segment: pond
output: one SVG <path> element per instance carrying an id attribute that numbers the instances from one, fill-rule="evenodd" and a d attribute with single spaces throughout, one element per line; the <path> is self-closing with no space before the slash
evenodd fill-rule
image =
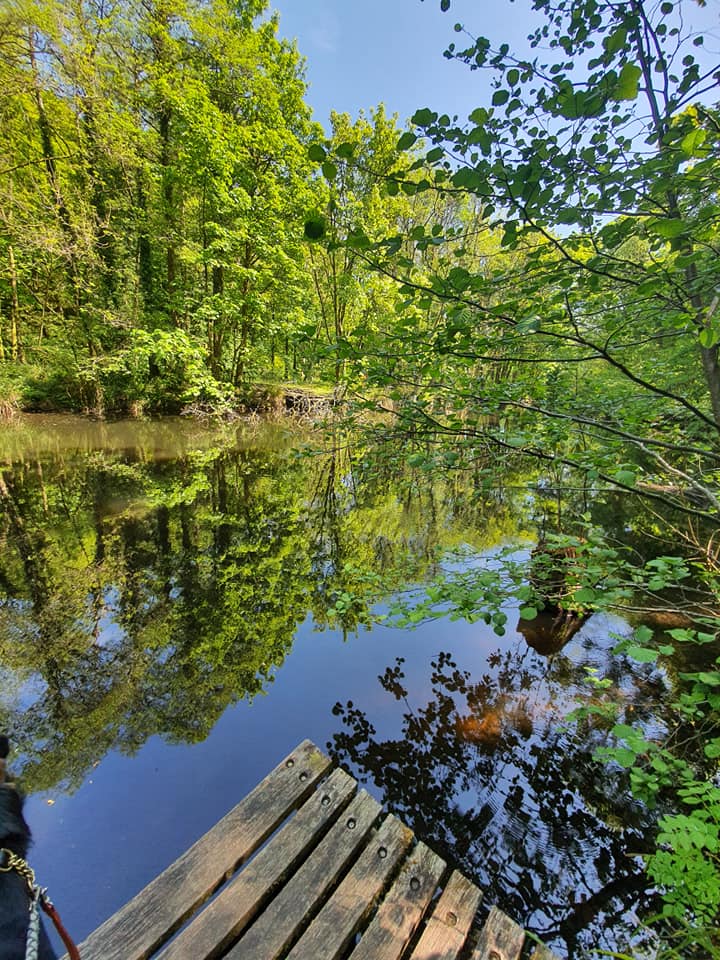
<path id="1" fill-rule="evenodd" d="M 568 958 L 649 939 L 636 922 L 653 904 L 637 855 L 645 849 L 649 815 L 630 800 L 620 772 L 598 765 L 591 754 L 606 734 L 598 725 L 563 721 L 571 707 L 592 697 L 661 731 L 665 680 L 659 672 L 611 653 L 628 624 L 610 616 L 594 615 L 558 654 L 542 657 L 515 628 L 498 638 L 484 623 L 438 620 L 408 630 L 370 621 L 367 606 L 382 614 L 396 594 L 428 579 L 445 563 L 484 564 L 503 543 L 528 551 L 538 505 L 518 476 L 488 484 L 486 471 L 449 473 L 439 480 L 408 467 L 403 451 L 374 451 L 346 434 L 331 444 L 292 423 L 249 423 L 212 426 L 184 421 L 97 423 L 65 417 L 27 416 L 3 428 L 0 444 L 0 723 L 15 745 L 14 767 L 28 795 L 26 814 L 36 837 L 31 862 L 78 941 L 119 907 L 214 823 L 305 736 L 328 749 L 428 843 L 486 889 L 486 896 Z M 595 691 L 586 681 L 591 669 L 613 682 Z M 509 627 L 517 623 L 517 610 L 508 609 Z"/>

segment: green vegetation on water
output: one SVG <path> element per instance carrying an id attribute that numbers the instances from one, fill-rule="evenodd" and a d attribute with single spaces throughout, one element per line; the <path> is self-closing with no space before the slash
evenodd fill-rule
<path id="1" fill-rule="evenodd" d="M 532 0 L 541 17 L 531 61 L 459 24 L 447 57 L 494 74 L 491 99 L 465 119 L 420 107 L 404 131 L 380 107 L 356 120 L 336 114 L 328 135 L 310 121 L 299 53 L 278 36 L 261 0 L 173 0 L 105 6 L 21 0 L 0 12 L 0 263 L 0 415 L 18 407 L 137 414 L 232 407 L 259 382 L 314 380 L 333 385 L 382 418 L 366 417 L 372 433 L 402 439 L 410 469 L 446 474 L 481 462 L 489 486 L 519 456 L 536 462 L 537 487 L 555 500 L 554 520 L 543 533 L 545 557 L 563 557 L 560 595 L 548 596 L 553 570 L 475 571 L 432 585 L 426 602 L 397 612 L 411 623 L 439 611 L 489 620 L 500 633 L 502 601 L 512 595 L 529 622 L 554 603 L 572 618 L 607 607 L 669 607 L 686 618 L 662 637 L 643 624 L 626 652 L 640 662 L 657 662 L 688 649 L 702 652 L 706 667 L 676 673 L 675 726 L 657 743 L 637 725 L 617 723 L 606 761 L 629 770 L 633 792 L 644 805 L 672 803 L 645 865 L 665 898 L 658 926 L 668 957 L 717 955 L 720 899 L 720 679 L 717 616 L 720 605 L 720 295 L 718 291 L 720 114 L 715 100 L 720 68 L 701 35 L 686 35 L 684 12 L 695 0 L 615 3 L 608 0 Z M 587 501 L 616 494 L 644 503 L 622 542 L 566 502 L 578 492 Z M 15 523 L 9 486 L 3 481 L 6 523 Z M 31 589 L 44 590 L 39 568 Z"/>

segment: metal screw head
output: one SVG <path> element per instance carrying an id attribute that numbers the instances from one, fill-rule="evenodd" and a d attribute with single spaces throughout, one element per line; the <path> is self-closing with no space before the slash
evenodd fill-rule
<path id="1" fill-rule="evenodd" d="M 458 920 L 457 916 L 453 912 L 449 912 L 446 916 L 446 922 L 448 926 L 454 926 L 457 924 Z"/>
<path id="2" fill-rule="evenodd" d="M 378 851 L 378 855 L 381 859 L 385 859 L 387 857 L 388 853 L 387 849 L 384 847 L 380 847 Z"/>
<path id="3" fill-rule="evenodd" d="M 352 817 L 347 820 L 347 821 L 346 825 L 349 830 L 351 830 L 355 829 L 356 825 L 356 820 Z"/>
<path id="4" fill-rule="evenodd" d="M 299 779 L 301 782 L 305 782 L 308 778 L 308 774 L 305 772 L 301 772 L 299 775 Z"/>
<path id="5" fill-rule="evenodd" d="M 324 808 L 325 807 L 329 806 L 331 801 L 330 797 L 328 795 L 324 795 L 321 800 L 321 804 Z"/>
<path id="6" fill-rule="evenodd" d="M 415 891 L 419 890 L 421 885 L 420 880 L 416 877 L 412 877 L 410 881 L 410 886 L 411 890 Z"/>
<path id="7" fill-rule="evenodd" d="M 290 768 L 293 767 L 295 762 L 294 759 L 291 758 L 286 761 L 286 767 Z"/>

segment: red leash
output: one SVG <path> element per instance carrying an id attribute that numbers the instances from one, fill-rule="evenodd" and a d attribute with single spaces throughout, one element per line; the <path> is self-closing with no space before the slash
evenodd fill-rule
<path id="1" fill-rule="evenodd" d="M 80 954 L 77 947 L 65 928 L 57 911 L 54 905 L 45 894 L 40 900 L 43 911 L 50 917 L 67 950 L 70 960 L 81 960 Z"/>

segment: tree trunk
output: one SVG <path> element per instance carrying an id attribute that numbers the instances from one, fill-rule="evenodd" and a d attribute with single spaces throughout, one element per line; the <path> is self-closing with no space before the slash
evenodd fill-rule
<path id="1" fill-rule="evenodd" d="M 24 354 L 20 330 L 20 312 L 17 285 L 17 273 L 13 247 L 9 244 L 8 251 L 11 292 L 10 321 L 10 354 L 13 361 L 24 362 Z M 0 359 L 4 359 L 2 349 L 0 349 Z"/>

